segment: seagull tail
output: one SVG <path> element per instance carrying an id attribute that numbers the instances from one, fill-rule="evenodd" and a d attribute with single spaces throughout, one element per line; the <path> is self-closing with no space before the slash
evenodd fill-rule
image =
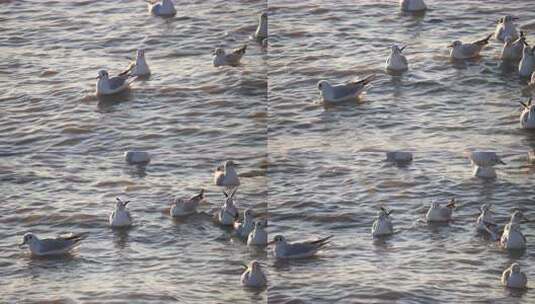
<path id="1" fill-rule="evenodd" d="M 479 40 L 475 42 L 474 43 L 474 44 L 481 45 L 485 45 L 489 43 L 489 41 L 493 34 L 491 34 L 493 33 L 489 34 L 486 38 Z"/>
<path id="2" fill-rule="evenodd" d="M 328 241 L 335 235 L 330 235 L 324 238 L 322 238 L 312 242 L 312 244 L 315 244 L 320 246 L 320 247 L 325 245 L 329 243 Z"/>
<path id="3" fill-rule="evenodd" d="M 370 75 L 369 75 L 363 79 L 359 80 L 358 83 L 363 83 L 361 84 L 366 85 L 370 83 L 376 78 L 376 74 L 372 74 Z"/>
<path id="4" fill-rule="evenodd" d="M 241 55 L 245 54 L 247 48 L 247 44 L 244 44 L 242 47 L 235 49 L 234 53 L 237 54 Z"/>
<path id="5" fill-rule="evenodd" d="M 77 243 L 81 241 L 86 238 L 89 233 L 87 232 L 83 232 L 85 233 L 73 234 L 69 236 L 63 238 L 66 240 L 72 240 Z"/>

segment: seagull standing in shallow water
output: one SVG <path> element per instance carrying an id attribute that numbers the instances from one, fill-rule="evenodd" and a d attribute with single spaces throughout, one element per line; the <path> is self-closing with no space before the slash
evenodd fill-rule
<path id="1" fill-rule="evenodd" d="M 244 45 L 241 47 L 233 50 L 228 55 L 223 48 L 216 48 L 213 53 L 214 54 L 213 59 L 213 64 L 215 67 L 226 66 L 236 66 L 240 64 L 241 59 L 245 53 L 248 45 Z"/>
<path id="2" fill-rule="evenodd" d="M 506 15 L 498 20 L 498 23 L 496 27 L 495 34 L 494 34 L 496 39 L 502 42 L 504 41 L 507 36 L 511 37 L 513 40 L 517 38 L 518 37 L 518 33 L 516 27 L 516 26 L 513 21 L 519 19 L 509 15 Z"/>
<path id="3" fill-rule="evenodd" d="M 200 203 L 205 201 L 204 193 L 204 189 L 200 189 L 200 193 L 190 198 L 176 198 L 171 206 L 170 211 L 170 215 L 173 217 L 178 217 L 190 215 L 197 212 L 197 209 Z"/>
<path id="4" fill-rule="evenodd" d="M 456 205 L 455 199 L 451 199 L 451 200 L 447 205 L 443 206 L 442 206 L 437 202 L 433 202 L 430 207 L 426 215 L 426 220 L 429 222 L 447 222 L 451 220 L 452 218 L 453 209 L 456 207 L 455 203 Z"/>
<path id="5" fill-rule="evenodd" d="M 260 288 L 265 287 L 267 283 L 266 277 L 261 268 L 260 263 L 255 260 L 248 265 L 243 265 L 245 268 L 245 270 L 241 276 L 241 283 L 243 287 Z"/>
<path id="6" fill-rule="evenodd" d="M 176 15 L 176 10 L 175 8 L 172 0 L 164 0 L 160 3 L 156 1 L 151 0 L 147 0 L 148 5 L 148 9 L 150 13 L 156 16 L 167 17 L 171 17 L 175 15 Z"/>
<path id="7" fill-rule="evenodd" d="M 393 225 L 391 221 L 390 215 L 392 212 L 392 210 L 388 211 L 385 208 L 381 207 L 379 212 L 378 213 L 377 217 L 372 226 L 372 235 L 375 239 L 375 237 L 379 237 L 391 235 L 393 234 Z"/>
<path id="8" fill-rule="evenodd" d="M 517 263 L 513 263 L 510 267 L 504 270 L 502 274 L 501 281 L 503 286 L 511 288 L 516 288 L 521 289 L 526 288 L 527 284 L 527 277 L 525 273 L 521 272 L 520 265 Z"/>
<path id="9" fill-rule="evenodd" d="M 249 235 L 247 241 L 247 245 L 250 246 L 263 246 L 267 245 L 267 240 L 268 236 L 267 232 L 264 228 L 264 223 L 260 221 L 256 221 L 258 222 L 255 222 L 254 228 Z"/>
<path id="10" fill-rule="evenodd" d="M 130 212 L 126 209 L 126 205 L 131 201 L 127 201 L 123 202 L 120 198 L 116 198 L 117 202 L 115 208 L 110 215 L 109 219 L 109 223 L 112 228 L 119 228 L 131 226 L 132 222 L 132 218 Z"/>
<path id="11" fill-rule="evenodd" d="M 32 233 L 26 233 L 23 238 L 23 242 L 19 246 L 29 245 L 29 248 L 32 255 L 37 256 L 44 256 L 61 255 L 66 254 L 72 249 L 79 244 L 79 242 L 86 236 L 81 234 L 72 234 L 68 236 L 63 236 L 55 238 L 40 239 Z"/>
<path id="12" fill-rule="evenodd" d="M 318 82 L 318 88 L 320 91 L 320 95 L 323 101 L 327 103 L 335 103 L 347 101 L 356 99 L 360 93 L 364 90 L 365 86 L 371 82 L 376 75 L 370 75 L 365 78 L 361 80 L 348 82 L 348 83 L 337 85 L 331 85 L 327 80 L 322 80 Z"/>
<path id="13" fill-rule="evenodd" d="M 468 59 L 473 58 L 479 56 L 480 52 L 484 46 L 488 44 L 489 40 L 492 36 L 492 33 L 485 38 L 471 43 L 464 43 L 458 40 L 454 41 L 449 46 L 451 49 L 450 53 L 450 57 L 454 59 Z"/>
<path id="14" fill-rule="evenodd" d="M 272 241 L 267 244 L 275 244 L 273 251 L 274 255 L 276 259 L 308 258 L 314 255 L 322 248 L 329 243 L 328 240 L 333 237 L 332 235 L 327 237 L 316 240 L 310 241 L 305 241 L 289 243 L 282 235 L 276 235 Z"/>
<path id="15" fill-rule="evenodd" d="M 402 53 L 402 51 L 407 47 L 405 46 L 401 47 L 401 48 L 394 44 L 391 48 L 391 52 L 386 62 L 386 71 L 401 72 L 406 71 L 408 68 L 408 63 L 406 58 Z"/>

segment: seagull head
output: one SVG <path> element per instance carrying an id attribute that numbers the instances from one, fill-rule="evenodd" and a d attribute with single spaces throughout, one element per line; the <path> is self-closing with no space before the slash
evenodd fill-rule
<path id="1" fill-rule="evenodd" d="M 144 58 L 145 50 L 143 49 L 138 49 L 137 52 L 137 57 L 140 58 Z"/>
<path id="2" fill-rule="evenodd" d="M 23 237 L 23 240 L 21 244 L 19 244 L 19 247 L 23 246 L 27 244 L 31 244 L 33 242 L 37 240 L 37 238 L 34 234 L 30 233 L 26 233 Z"/>
<path id="3" fill-rule="evenodd" d="M 109 76 L 107 71 L 105 70 L 101 70 L 98 72 L 98 76 L 95 78 L 100 79 L 107 79 Z"/>
<path id="4" fill-rule="evenodd" d="M 254 260 L 252 261 L 251 261 L 248 267 L 250 269 L 253 271 L 258 270 L 260 270 L 260 263 L 258 261 Z"/>
<path id="5" fill-rule="evenodd" d="M 455 48 L 463 44 L 462 43 L 462 42 L 458 40 L 453 41 L 449 46 L 448 44 L 448 47 Z"/>
<path id="6" fill-rule="evenodd" d="M 326 89 L 331 87 L 331 86 L 326 80 L 322 80 L 320 81 L 319 81 L 317 85 L 319 90 L 322 91 Z"/>
<path id="7" fill-rule="evenodd" d="M 213 53 L 216 56 L 221 56 L 225 55 L 225 52 L 223 48 L 216 48 Z"/>
<path id="8" fill-rule="evenodd" d="M 123 201 L 119 198 L 117 196 L 116 201 L 117 201 L 116 204 L 116 209 L 121 210 L 125 208 L 126 206 L 130 201 Z"/>
<path id="9" fill-rule="evenodd" d="M 511 217 L 511 223 L 516 224 L 520 224 L 520 223 L 522 219 L 526 219 L 522 212 L 523 211 L 517 210 L 515 211 L 514 211 Z"/>
<path id="10" fill-rule="evenodd" d="M 516 273 L 520 272 L 521 268 L 520 270 L 520 265 L 517 263 L 513 263 L 510 267 L 512 272 Z"/>
<path id="11" fill-rule="evenodd" d="M 257 229 L 261 229 L 263 228 L 263 224 L 262 221 L 258 221 L 254 223 L 254 228 Z"/>
<path id="12" fill-rule="evenodd" d="M 392 45 L 391 50 L 392 53 L 400 53 L 407 47 L 405 46 L 400 47 L 397 45 Z"/>
<path id="13" fill-rule="evenodd" d="M 238 164 L 231 160 L 227 160 L 229 161 L 226 161 L 224 165 L 226 169 L 227 168 L 232 168 L 237 166 Z"/>
<path id="14" fill-rule="evenodd" d="M 431 205 L 431 209 L 436 209 L 440 207 L 440 204 L 437 202 L 432 202 Z"/>
<path id="15" fill-rule="evenodd" d="M 519 19 L 510 15 L 507 15 L 502 18 L 503 23 L 506 23 L 511 22 L 515 20 L 517 20 Z"/>
<path id="16" fill-rule="evenodd" d="M 244 212 L 244 221 L 247 220 L 247 221 L 252 220 L 253 215 L 252 210 L 248 209 L 247 208 Z"/>
<path id="17" fill-rule="evenodd" d="M 284 244 L 286 243 L 286 238 L 285 240 L 284 236 L 280 235 L 276 235 L 271 242 L 268 243 L 268 245 L 275 244 L 275 245 Z"/>

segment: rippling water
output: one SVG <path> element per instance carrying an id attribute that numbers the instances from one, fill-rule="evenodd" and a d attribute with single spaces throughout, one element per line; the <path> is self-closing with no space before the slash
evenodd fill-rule
<path id="1" fill-rule="evenodd" d="M 113 300 L 148 302 L 216 303 L 223 302 L 249 303 L 267 301 L 265 291 L 251 292 L 239 286 L 240 264 L 255 258 L 265 263 L 265 252 L 255 252 L 230 238 L 229 232 L 215 227 L 208 214 L 222 203 L 222 194 L 211 182 L 212 172 L 223 160 L 231 158 L 241 163 L 242 186 L 237 199 L 242 207 L 252 207 L 258 217 L 266 217 L 267 195 L 265 174 L 267 132 L 266 52 L 249 38 L 256 28 L 257 15 L 266 8 L 266 1 L 180 1 L 176 18 L 163 19 L 150 16 L 144 1 L 0 1 L 0 50 L 3 55 L 0 64 L 0 151 L 1 155 L 0 172 L 0 250 L 1 302 L 56 300 L 61 302 L 80 301 L 107 302 Z M 145 48 L 147 60 L 153 72 L 151 79 L 135 82 L 130 94 L 100 101 L 94 96 L 96 72 L 104 67 L 114 74 L 124 69 L 140 47 Z M 49 236 L 65 231 L 90 232 L 78 251 L 71 259 L 32 259 L 16 245 L 26 231 Z M 201 187 L 207 188 L 209 204 L 200 208 L 203 214 L 183 221 L 173 221 L 168 215 L 169 200 L 174 196 L 191 195 Z M 107 220 L 116 196 L 131 199 L 130 209 L 135 219 L 135 226 L 127 232 L 114 232 L 107 227 Z M 215 46 L 235 47 L 248 42 L 249 46 L 241 67 L 216 69 L 212 65 L 211 52 Z M 125 165 L 122 153 L 130 149 L 147 150 L 155 156 L 145 170 Z"/>
<path id="2" fill-rule="evenodd" d="M 528 217 L 535 218 L 533 200 L 535 196 L 534 167 L 526 163 L 527 151 L 535 149 L 535 135 L 519 128 L 519 101 L 527 99 L 526 81 L 519 78 L 515 72 L 501 66 L 498 57 L 502 45 L 493 40 L 484 50 L 480 59 L 458 64 L 450 62 L 446 45 L 459 38 L 468 41 L 482 38 L 494 30 L 494 20 L 507 13 L 516 14 L 530 44 L 535 43 L 535 27 L 532 1 L 425 1 L 431 9 L 423 16 L 404 15 L 399 12 L 397 1 L 297 1 L 277 0 L 269 2 L 270 17 L 269 82 L 269 200 L 270 234 L 281 233 L 292 239 L 334 234 L 333 244 L 315 259 L 286 263 L 272 263 L 269 301 L 275 303 L 288 301 L 312 303 L 454 303 L 469 302 L 492 303 L 535 303 L 533 290 L 513 297 L 500 284 L 501 271 L 517 260 L 535 282 L 533 241 L 535 237 L 535 222 L 522 225 L 528 240 L 528 250 L 520 255 L 511 255 L 475 235 L 473 225 L 481 202 L 493 203 L 502 223 L 506 221 L 511 208 L 522 208 Z M 317 82 L 322 78 L 340 82 L 377 73 L 379 78 L 359 102 L 326 108 L 318 102 Z M 487 182 L 472 178 L 470 165 L 463 153 L 467 149 L 491 149 L 503 156 L 508 165 L 498 169 L 499 179 Z M 445 201 L 454 196 L 460 203 L 452 225 L 431 227 L 421 221 L 431 200 Z M 373 217 L 381 204 L 393 209 L 394 224 L 398 233 L 382 242 L 373 242 L 370 233 Z M 392 77 L 383 72 L 390 45 L 408 44 L 406 51 L 410 70 L 401 77 Z M 415 159 L 411 165 L 402 168 L 384 163 L 384 150 L 413 150 Z"/>
<path id="3" fill-rule="evenodd" d="M 534 282 L 533 256 L 534 222 L 522 224 L 529 243 L 526 252 L 510 254 L 474 234 L 473 225 L 481 202 L 493 203 L 503 224 L 512 208 L 522 208 L 528 218 L 534 218 L 535 168 L 526 163 L 526 152 L 535 148 L 535 135 L 520 129 L 518 102 L 530 94 L 523 79 L 497 59 L 502 45 L 493 40 L 479 59 L 452 64 L 445 46 L 457 38 L 467 41 L 481 38 L 495 29 L 493 20 L 506 13 L 515 13 L 531 44 L 535 43 L 535 25 L 532 1 L 426 1 L 431 10 L 419 17 L 399 13 L 397 1 L 179 1 L 177 17 L 165 20 L 148 15 L 144 1 L 35 1 L 0 1 L 0 50 L 3 55 L 0 65 L 0 182 L 0 269 L 2 302 L 56 300 L 60 302 L 108 302 L 114 300 L 131 302 L 236 303 L 435 303 L 534 303 L 534 292 L 511 293 L 498 284 L 502 270 L 517 260 Z M 275 261 L 263 251 L 252 251 L 229 236 L 229 232 L 214 226 L 209 215 L 223 201 L 218 189 L 211 185 L 211 172 L 222 160 L 232 158 L 241 164 L 240 206 L 253 208 L 258 218 L 270 217 L 270 234 L 282 233 L 290 239 L 335 234 L 332 245 L 312 259 L 283 263 Z M 137 81 L 129 94 L 101 101 L 94 96 L 95 73 L 104 67 L 113 73 L 123 70 L 141 46 L 154 73 L 149 80 Z M 15 245 L 26 231 L 49 236 L 68 231 L 90 233 L 72 258 L 34 259 Z M 212 68 L 210 53 L 215 46 L 234 47 L 247 42 L 256 25 L 256 15 L 267 7 L 270 15 L 270 44 L 268 54 L 252 41 L 239 68 Z M 325 108 L 318 100 L 317 81 L 324 78 L 339 82 L 373 73 L 380 77 L 359 102 Z M 468 149 L 496 149 L 508 164 L 498 169 L 499 179 L 485 182 L 471 177 L 471 168 L 463 152 Z M 208 203 L 199 215 L 178 222 L 167 215 L 170 198 L 190 194 L 202 187 L 208 188 Z M 256 258 L 265 265 L 270 287 L 254 293 L 239 286 L 240 263 Z M 453 196 L 460 202 L 452 224 L 444 226 L 428 226 L 422 220 L 430 200 L 445 201 Z M 130 199 L 136 226 L 127 231 L 111 231 L 106 224 L 116 196 Z M 373 241 L 369 235 L 373 217 L 381 204 L 392 209 L 397 234 L 383 241 Z M 382 69 L 392 43 L 406 44 L 410 70 L 401 77 L 391 77 Z M 147 168 L 127 167 L 121 154 L 128 149 L 148 150 L 155 156 Z M 384 150 L 413 150 L 415 161 L 401 168 L 384 162 Z"/>

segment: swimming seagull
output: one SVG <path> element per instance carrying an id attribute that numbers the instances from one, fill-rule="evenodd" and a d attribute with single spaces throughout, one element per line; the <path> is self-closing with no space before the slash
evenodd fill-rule
<path id="1" fill-rule="evenodd" d="M 492 205 L 490 204 L 483 204 L 480 208 L 481 212 L 476 221 L 476 230 L 479 232 L 488 232 L 493 240 L 498 240 L 497 234 L 499 233 L 497 224 L 494 218 L 494 211 L 491 209 Z"/>
<path id="2" fill-rule="evenodd" d="M 243 222 L 237 222 L 239 221 L 234 222 L 234 226 L 235 232 L 238 237 L 243 239 L 247 239 L 250 233 L 253 231 L 254 227 L 253 215 L 252 210 L 248 209 L 244 210 Z"/>
<path id="3" fill-rule="evenodd" d="M 260 14 L 258 26 L 254 34 L 254 38 L 258 41 L 263 43 L 263 42 L 268 36 L 268 23 L 267 14 L 268 13 L 264 12 Z"/>
<path id="4" fill-rule="evenodd" d="M 132 218 L 130 212 L 126 209 L 126 205 L 131 201 L 124 201 L 124 202 L 119 198 L 117 196 L 116 200 L 117 200 L 115 208 L 112 212 L 109 217 L 109 223 L 112 228 L 121 228 L 131 226 L 132 222 Z"/>
<path id="5" fill-rule="evenodd" d="M 534 53 L 535 51 L 535 47 L 531 48 L 530 47 L 524 39 L 523 41 L 524 45 L 522 57 L 520 62 L 519 65 L 518 71 L 520 76 L 523 77 L 529 78 L 533 72 L 535 68 L 535 57 Z"/>
<path id="6" fill-rule="evenodd" d="M 522 289 L 526 288 L 528 279 L 525 273 L 521 271 L 520 265 L 517 263 L 513 263 L 510 267 L 504 270 L 502 274 L 501 281 L 502 285 L 506 287 L 513 288 Z"/>
<path id="7" fill-rule="evenodd" d="M 518 37 L 518 33 L 515 25 L 513 21 L 518 19 L 518 18 L 508 15 L 506 15 L 498 20 L 498 23 L 496 27 L 495 34 L 494 34 L 496 39 L 502 42 L 504 41 L 507 36 L 512 37 L 510 38 L 514 40 Z"/>
<path id="8" fill-rule="evenodd" d="M 267 282 L 266 276 L 262 270 L 260 265 L 258 261 L 254 260 L 248 265 L 243 265 L 245 269 L 241 276 L 241 282 L 242 286 L 246 287 L 255 288 L 261 288 L 266 286 Z"/>
<path id="9" fill-rule="evenodd" d="M 268 243 L 268 245 L 275 244 L 273 251 L 274 255 L 276 259 L 308 258 L 314 255 L 322 248 L 329 243 L 328 240 L 333 237 L 332 235 L 327 237 L 316 240 L 310 241 L 305 241 L 289 243 L 287 241 L 282 235 L 276 235 L 272 241 Z"/>
<path id="10" fill-rule="evenodd" d="M 406 58 L 402 53 L 402 52 L 406 47 L 407 46 L 400 47 L 394 44 L 391 48 L 391 52 L 389 56 L 386 61 L 386 71 L 401 72 L 406 71 L 408 68 L 408 63 Z"/>
<path id="11" fill-rule="evenodd" d="M 228 226 L 232 226 L 239 217 L 239 213 L 238 209 L 235 204 L 234 200 L 234 196 L 238 188 L 234 188 L 228 195 L 224 190 L 223 192 L 226 198 L 224 203 L 217 215 L 217 220 L 221 225 Z"/>
<path id="12" fill-rule="evenodd" d="M 29 245 L 29 248 L 32 255 L 37 256 L 45 256 L 60 255 L 67 254 L 68 252 L 79 244 L 79 242 L 85 238 L 85 234 L 71 234 L 67 236 L 62 236 L 55 238 L 40 239 L 32 233 L 26 233 L 23 238 L 23 242 L 19 246 Z"/>
<path id="13" fill-rule="evenodd" d="M 331 85 L 328 81 L 324 80 L 319 81 L 317 86 L 320 91 L 320 95 L 323 101 L 327 103 L 335 103 L 352 100 L 355 100 L 362 91 L 364 90 L 365 86 L 371 82 L 376 75 L 369 75 L 363 79 L 356 81 L 351 81 L 344 84 L 335 85 Z"/>
<path id="14" fill-rule="evenodd" d="M 96 95 L 99 96 L 116 94 L 124 91 L 129 88 L 130 83 L 136 78 L 128 79 L 132 76 L 128 74 L 128 71 L 125 71 L 117 76 L 111 77 L 110 79 L 108 72 L 105 70 L 100 70 L 98 73 L 96 87 Z"/>
<path id="15" fill-rule="evenodd" d="M 505 227 L 502 235 L 500 241 L 501 246 L 507 249 L 513 250 L 517 250 L 526 248 L 526 242 L 527 242 L 525 237 L 522 233 L 520 228 L 520 224 L 522 219 L 526 219 L 522 212 L 518 210 L 515 210 L 512 215 L 510 221 Z"/>
<path id="16" fill-rule="evenodd" d="M 249 235 L 247 241 L 247 245 L 250 246 L 266 246 L 267 244 L 267 239 L 268 237 L 267 232 L 264 228 L 264 223 L 260 221 L 258 221 L 254 223 L 254 228 Z"/>
<path id="17" fill-rule="evenodd" d="M 142 151 L 128 151 L 124 153 L 125 161 L 129 164 L 133 165 L 134 164 L 147 164 L 150 162 L 151 158 L 150 154 L 148 152 Z"/>
<path id="18" fill-rule="evenodd" d="M 510 36 L 506 36 L 505 39 L 504 45 L 501 52 L 500 58 L 503 60 L 516 61 L 521 59 L 522 57 L 525 39 L 523 31 L 521 31 L 519 38 L 515 40 Z"/>
<path id="19" fill-rule="evenodd" d="M 390 216 L 393 210 L 387 211 L 384 207 L 380 207 L 377 217 L 372 226 L 372 235 L 375 239 L 377 237 L 387 236 L 393 234 L 393 225 Z"/>
<path id="20" fill-rule="evenodd" d="M 492 37 L 492 33 L 485 38 L 476 41 L 471 43 L 464 43 L 458 40 L 451 42 L 453 43 L 447 46 L 451 48 L 450 57 L 454 59 L 466 59 L 473 58 L 479 56 L 480 52 L 484 46 L 488 44 L 489 40 Z"/>
<path id="21" fill-rule="evenodd" d="M 241 59 L 245 53 L 248 45 L 244 45 L 241 47 L 233 50 L 228 55 L 223 48 L 216 48 L 213 53 L 213 65 L 216 67 L 228 65 L 226 66 L 235 66 L 239 65 Z"/>
<path id="22" fill-rule="evenodd" d="M 223 187 L 226 189 L 232 189 L 238 187 L 240 184 L 240 180 L 238 174 L 234 168 L 238 165 L 231 160 L 227 160 L 223 166 L 217 167 L 214 173 L 214 184 L 217 186 Z"/>
<path id="23" fill-rule="evenodd" d="M 145 0 L 148 4 L 148 8 L 149 12 L 150 13 L 156 16 L 167 17 L 171 17 L 175 15 L 176 15 L 176 10 L 172 1 L 170 0 L 163 0 L 160 4 L 158 1 L 150 0 Z"/>
<path id="24" fill-rule="evenodd" d="M 199 194 L 192 197 L 186 197 L 178 198 L 174 199 L 170 209 L 170 215 L 173 217 L 178 217 L 190 215 L 196 213 L 198 207 L 201 202 L 205 202 L 204 189 L 201 189 Z"/>
<path id="25" fill-rule="evenodd" d="M 147 63 L 145 59 L 145 51 L 142 49 L 138 49 L 137 52 L 136 56 L 136 60 L 130 63 L 126 71 L 131 75 L 134 76 L 138 76 L 145 77 L 150 75 L 151 73 Z"/>
<path id="26" fill-rule="evenodd" d="M 477 177 L 488 179 L 496 178 L 496 173 L 493 167 L 498 164 L 505 165 L 503 161 L 495 152 L 487 151 L 476 151 L 468 153 L 468 156 L 471 161 L 471 163 L 474 167 L 473 175 Z"/>
<path id="27" fill-rule="evenodd" d="M 524 107 L 522 112 L 520 116 L 520 123 L 522 128 L 527 129 L 535 129 L 535 105 L 532 104 L 532 97 L 530 97 L 527 102 L 527 103 L 520 102 L 520 104 Z"/>
<path id="28" fill-rule="evenodd" d="M 432 202 L 430 207 L 426 215 L 426 220 L 429 222 L 447 222 L 451 220 L 452 218 L 453 209 L 456 207 L 456 202 L 454 198 L 452 198 L 450 202 L 446 205 L 445 206 L 441 206 L 438 202 Z"/>
<path id="29" fill-rule="evenodd" d="M 409 12 L 414 12 L 423 11 L 427 9 L 427 7 L 423 0 L 400 0 L 400 4 L 401 10 Z"/>

